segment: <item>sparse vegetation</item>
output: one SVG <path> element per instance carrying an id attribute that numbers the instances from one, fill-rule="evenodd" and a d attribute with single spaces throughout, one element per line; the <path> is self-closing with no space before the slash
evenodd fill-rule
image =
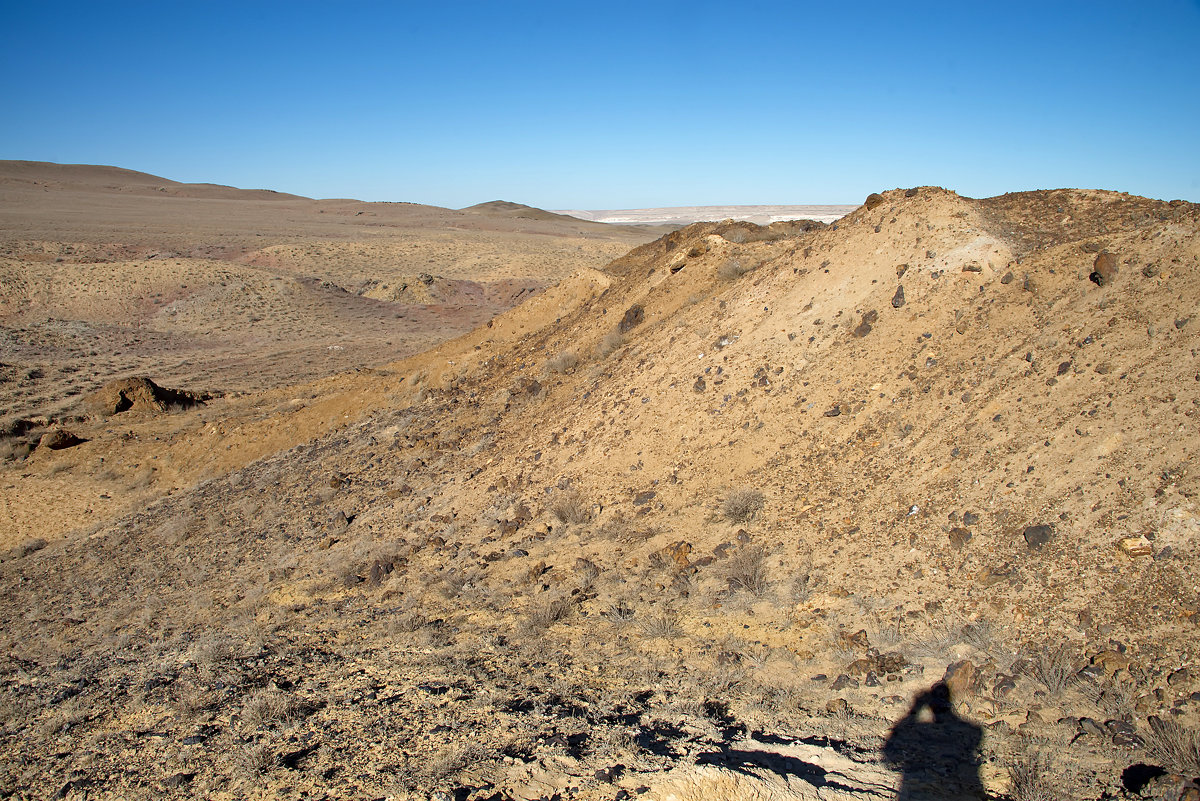
<path id="1" fill-rule="evenodd" d="M 600 341 L 597 347 L 597 353 L 602 357 L 606 357 L 622 347 L 625 343 L 625 335 L 617 331 L 612 331 L 604 336 Z"/>
<path id="2" fill-rule="evenodd" d="M 1186 727 L 1173 719 L 1150 716 L 1148 720 L 1148 731 L 1144 736 L 1146 750 L 1171 771 L 1190 777 L 1200 777 L 1200 730 Z"/>
<path id="3" fill-rule="evenodd" d="M 735 281 L 749 271 L 749 268 L 743 265 L 742 261 L 733 258 L 723 261 L 718 267 L 717 272 L 717 276 L 721 281 L 728 282 Z"/>
<path id="4" fill-rule="evenodd" d="M 575 490 L 566 490 L 557 495 L 550 504 L 550 511 L 559 522 L 566 524 L 583 524 L 589 522 L 592 518 L 592 510 L 591 506 L 581 493 Z"/>
<path id="5" fill-rule="evenodd" d="M 1010 793 L 1013 801 L 1057 801 L 1062 798 L 1061 786 L 1051 780 L 1051 762 L 1042 752 L 1036 751 L 1023 754 L 1009 767 Z"/>
<path id="6" fill-rule="evenodd" d="M 726 519 L 733 523 L 742 523 L 751 520 L 764 508 L 765 502 L 763 493 L 758 489 L 742 488 L 733 491 L 728 495 L 722 506 L 722 512 Z"/>
<path id="7" fill-rule="evenodd" d="M 725 570 L 727 581 L 731 589 L 745 591 L 756 597 L 764 595 L 769 586 L 768 576 L 766 568 L 766 550 L 760 546 L 747 546 L 737 550 L 729 557 Z"/>
<path id="8" fill-rule="evenodd" d="M 552 373 L 567 373 L 575 369 L 578 365 L 580 360 L 577 354 L 571 351 L 564 351 L 546 362 L 546 368 L 547 372 Z"/>
<path id="9" fill-rule="evenodd" d="M 1079 682 L 1077 675 L 1078 668 L 1074 654 L 1064 645 L 1036 645 L 1027 649 L 1026 655 L 1025 670 L 1030 677 L 1037 681 L 1053 696 L 1058 696 Z"/>

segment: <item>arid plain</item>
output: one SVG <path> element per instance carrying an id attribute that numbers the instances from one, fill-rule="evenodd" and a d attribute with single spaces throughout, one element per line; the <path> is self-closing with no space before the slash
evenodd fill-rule
<path id="1" fill-rule="evenodd" d="M 1200 208 L 1103 191 L 1057 190 L 974 200 L 934 186 L 883 191 L 835 222 L 702 222 L 677 230 L 608 226 L 499 202 L 465 210 L 308 199 L 169 182 L 129 171 L 8 163 L 0 171 L 0 307 L 3 417 L 0 714 L 0 796 L 15 798 L 218 798 L 577 799 L 1196 798 L 1200 762 L 1200 575 L 1196 417 L 1200 396 Z"/>

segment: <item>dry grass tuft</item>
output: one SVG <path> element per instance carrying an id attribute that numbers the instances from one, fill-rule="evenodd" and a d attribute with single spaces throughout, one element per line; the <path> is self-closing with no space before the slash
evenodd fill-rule
<path id="1" fill-rule="evenodd" d="M 570 351 L 564 351 L 547 361 L 545 366 L 548 373 L 568 373 L 577 367 L 580 361 L 578 355 Z"/>
<path id="2" fill-rule="evenodd" d="M 571 598 L 566 596 L 544 600 L 534 604 L 528 611 L 522 626 L 528 631 L 540 631 L 548 628 L 555 623 L 568 617 L 573 609 L 573 602 Z"/>
<path id="3" fill-rule="evenodd" d="M 760 546 L 740 548 L 730 556 L 725 567 L 725 577 L 731 589 L 745 591 L 756 597 L 764 595 L 770 585 L 766 568 L 766 550 Z"/>
<path id="4" fill-rule="evenodd" d="M 1147 751 L 1172 771 L 1190 777 L 1200 776 L 1200 730 L 1186 728 L 1174 720 L 1152 716 L 1148 719 L 1149 731 L 1144 738 Z"/>
<path id="5" fill-rule="evenodd" d="M 574 490 L 567 490 L 556 497 L 550 504 L 550 510 L 556 519 L 565 524 L 581 524 L 589 522 L 592 518 L 591 504 L 587 502 L 579 492 Z"/>
<path id="6" fill-rule="evenodd" d="M 755 517 L 765 506 L 764 494 L 757 489 L 741 488 L 731 492 L 724 502 L 722 508 L 722 513 L 730 522 L 739 523 L 748 521 Z"/>
<path id="7" fill-rule="evenodd" d="M 717 276 L 720 280 L 728 282 L 736 280 L 749 271 L 748 267 L 743 266 L 742 262 L 736 259 L 729 259 L 724 262 L 718 267 Z"/>
<path id="8" fill-rule="evenodd" d="M 1061 797 L 1060 788 L 1049 779 L 1051 774 L 1049 758 L 1038 752 L 1030 752 L 1017 759 L 1009 769 L 1011 799 L 1015 801 L 1056 801 Z"/>
<path id="9" fill-rule="evenodd" d="M 1028 650 L 1025 673 L 1044 686 L 1051 696 L 1060 695 L 1078 683 L 1077 670 L 1074 656 L 1064 645 L 1052 646 L 1046 645 Z"/>

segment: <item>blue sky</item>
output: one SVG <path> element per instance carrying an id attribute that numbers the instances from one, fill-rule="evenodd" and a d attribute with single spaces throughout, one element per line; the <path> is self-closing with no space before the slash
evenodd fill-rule
<path id="1" fill-rule="evenodd" d="M 183 181 L 205 181 L 314 196 L 421 202 L 456 207 L 502 198 L 547 208 L 614 208 L 677 205 L 783 203 L 858 203 L 869 191 L 935 183 L 975 197 L 1036 188 L 1089 187 L 1200 201 L 1200 1 L 940 3 L 668 2 L 259 2 L 50 2 L 0 0 L 0 158 L 117 165 Z"/>

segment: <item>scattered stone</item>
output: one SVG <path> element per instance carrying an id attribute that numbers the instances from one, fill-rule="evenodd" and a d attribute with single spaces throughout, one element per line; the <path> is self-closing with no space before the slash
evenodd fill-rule
<path id="1" fill-rule="evenodd" d="M 691 563 L 687 556 L 693 551 L 693 546 L 689 543 L 685 541 L 677 541 L 665 547 L 662 551 L 663 555 L 671 559 L 679 569 L 683 569 L 691 567 Z"/>
<path id="2" fill-rule="evenodd" d="M 965 511 L 963 517 L 963 525 L 969 527 L 976 525 L 980 519 L 978 515 L 971 511 Z"/>
<path id="3" fill-rule="evenodd" d="M 619 333 L 626 333 L 644 321 L 645 314 L 644 309 L 640 304 L 633 304 L 625 313 L 618 326 Z"/>
<path id="4" fill-rule="evenodd" d="M 1028 526 L 1023 533 L 1024 538 L 1030 548 L 1039 548 L 1049 541 L 1054 532 L 1053 526 L 1042 524 Z"/>
<path id="5" fill-rule="evenodd" d="M 949 533 L 949 539 L 952 546 L 956 549 L 960 549 L 966 545 L 972 537 L 972 533 L 966 528 L 959 526 L 951 529 Z"/>
<path id="6" fill-rule="evenodd" d="M 54 429 L 41 436 L 38 447 L 45 448 L 52 450 L 60 450 L 74 447 L 87 441 L 69 431 L 62 429 Z"/>
<path id="7" fill-rule="evenodd" d="M 973 696 L 977 691 L 981 678 L 978 670 L 970 660 L 964 660 L 948 666 L 944 675 L 942 681 L 950 692 L 950 698 L 955 701 Z"/>
<path id="8" fill-rule="evenodd" d="M 1153 550 L 1152 543 L 1144 536 L 1139 535 L 1135 537 L 1126 537 L 1119 540 L 1117 544 L 1119 549 L 1132 558 L 1150 556 L 1153 554 Z"/>
<path id="9" fill-rule="evenodd" d="M 1100 286 L 1105 286 L 1111 283 L 1116 277 L 1118 270 L 1116 257 L 1112 254 L 1107 252 L 1103 252 L 1098 255 L 1094 261 L 1093 270 L 1088 278 L 1094 283 Z"/>
<path id="10" fill-rule="evenodd" d="M 1014 279 L 1014 275 L 1011 271 L 1007 271 L 1001 278 L 1001 284 L 1006 285 L 1010 284 Z"/>
<path id="11" fill-rule="evenodd" d="M 1097 253 L 1101 251 L 1102 247 L 1099 243 L 1089 242 L 1088 243 L 1084 243 L 1081 247 L 1084 252 L 1089 253 Z"/>
<path id="12" fill-rule="evenodd" d="M 893 296 L 891 302 L 892 307 L 898 309 L 905 305 L 905 297 L 903 285 L 900 285 Z"/>
<path id="13" fill-rule="evenodd" d="M 905 197 L 909 198 L 917 196 L 919 193 L 919 189 L 914 187 L 915 188 L 910 188 L 905 191 Z"/>
<path id="14" fill-rule="evenodd" d="M 978 262 L 970 262 L 962 267 L 962 272 L 977 273 L 981 273 L 983 268 Z"/>
<path id="15" fill-rule="evenodd" d="M 857 338 L 862 338 L 871 332 L 873 323 L 878 319 L 878 312 L 873 309 L 863 314 L 860 324 L 852 331 L 852 335 Z"/>
<path id="16" fill-rule="evenodd" d="M 831 690 L 838 691 L 849 688 L 857 688 L 859 685 L 858 681 L 845 674 L 840 674 L 831 686 Z M 834 699 L 838 701 L 842 699 Z"/>
<path id="17" fill-rule="evenodd" d="M 1097 653 L 1089 660 L 1091 664 L 1102 669 L 1106 675 L 1110 676 L 1114 674 L 1119 670 L 1128 669 L 1133 662 L 1129 657 L 1117 650 L 1108 649 Z"/>
<path id="18" fill-rule="evenodd" d="M 823 413 L 823 416 L 832 418 L 841 415 L 842 411 L 840 405 L 835 404 L 832 408 Z"/>
<path id="19" fill-rule="evenodd" d="M 837 715 L 847 715 L 851 712 L 848 702 L 843 698 L 836 698 L 829 701 L 826 705 L 826 710 L 832 714 Z"/>
<path id="20" fill-rule="evenodd" d="M 129 410 L 163 412 L 172 406 L 187 408 L 202 404 L 213 397 L 211 394 L 169 389 L 160 387 L 147 377 L 134 377 L 110 382 L 85 398 L 84 403 L 93 413 L 108 416 Z"/>
<path id="21" fill-rule="evenodd" d="M 635 506 L 640 506 L 648 503 L 656 497 L 656 491 L 652 490 L 645 490 L 647 491 L 640 492 L 635 495 L 633 502 Z"/>
<path id="22" fill-rule="evenodd" d="M 707 385 L 703 377 L 698 377 L 693 385 L 693 391 L 697 393 L 703 393 L 706 389 Z"/>
<path id="23" fill-rule="evenodd" d="M 884 198 L 879 193 L 872 193 L 867 196 L 864 204 L 869 211 L 884 203 Z"/>
<path id="24" fill-rule="evenodd" d="M 1057 376 L 1061 376 L 1069 372 L 1072 366 L 1072 361 L 1064 361 L 1058 365 L 1056 373 Z"/>
<path id="25" fill-rule="evenodd" d="M 1167 679 L 1168 686 L 1175 687 L 1184 685 L 1188 683 L 1191 677 L 1190 671 L 1186 668 L 1180 668 L 1170 673 Z"/>
<path id="26" fill-rule="evenodd" d="M 1142 275 L 1147 278 L 1152 278 L 1158 275 L 1160 271 L 1160 269 L 1157 263 L 1150 263 L 1143 267 L 1142 271 Z"/>
<path id="27" fill-rule="evenodd" d="M 1177 330 L 1181 330 L 1183 328 L 1189 323 L 1191 318 L 1190 317 L 1179 318 L 1174 321 L 1174 325 Z"/>

